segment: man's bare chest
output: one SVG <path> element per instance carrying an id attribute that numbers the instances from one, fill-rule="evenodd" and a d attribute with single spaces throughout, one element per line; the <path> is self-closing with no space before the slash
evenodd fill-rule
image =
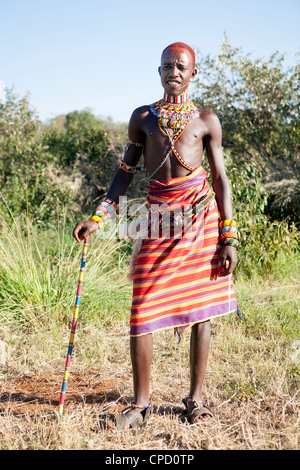
<path id="1" fill-rule="evenodd" d="M 202 141 L 206 134 L 206 126 L 199 116 L 191 119 L 187 124 L 185 128 L 178 133 L 173 128 L 165 128 L 159 124 L 158 118 L 149 111 L 149 113 L 143 121 L 143 131 L 145 138 L 145 143 L 148 148 L 169 146 L 171 141 L 177 145 L 190 147 L 202 145 Z"/>

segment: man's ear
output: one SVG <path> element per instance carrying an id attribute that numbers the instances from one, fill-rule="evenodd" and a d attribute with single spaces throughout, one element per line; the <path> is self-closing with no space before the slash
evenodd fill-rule
<path id="1" fill-rule="evenodd" d="M 197 73 L 198 72 L 196 68 L 194 69 L 193 70 L 191 76 L 191 80 L 190 78 L 191 81 L 196 77 Z"/>
<path id="2" fill-rule="evenodd" d="M 161 77 L 161 66 L 158 67 L 158 72 Z"/>

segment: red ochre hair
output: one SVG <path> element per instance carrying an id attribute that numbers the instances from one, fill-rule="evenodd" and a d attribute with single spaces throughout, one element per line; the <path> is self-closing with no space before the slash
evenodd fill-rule
<path id="1" fill-rule="evenodd" d="M 190 55 L 192 59 L 192 63 L 194 68 L 195 66 L 195 53 L 193 49 L 189 46 L 187 44 L 180 42 L 176 42 L 169 45 L 163 50 L 162 55 L 163 55 L 166 50 L 170 48 L 181 48 L 187 51 Z"/>

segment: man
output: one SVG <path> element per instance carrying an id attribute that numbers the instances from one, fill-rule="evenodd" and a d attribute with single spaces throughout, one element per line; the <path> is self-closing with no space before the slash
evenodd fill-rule
<path id="1" fill-rule="evenodd" d="M 117 426 L 122 429 L 129 426 L 136 427 L 146 420 L 150 413 L 149 396 L 150 372 L 153 347 L 152 332 L 164 328 L 174 328 L 181 337 L 187 327 L 191 327 L 190 374 L 190 389 L 188 397 L 184 401 L 190 421 L 194 423 L 212 416 L 202 401 L 202 387 L 206 370 L 210 341 L 210 318 L 220 316 L 237 310 L 231 275 L 237 262 L 236 251 L 236 225 L 233 218 L 229 183 L 225 171 L 222 149 L 222 130 L 217 116 L 209 111 L 197 109 L 188 96 L 188 86 L 197 74 L 194 51 L 184 43 L 173 43 L 163 51 L 159 70 L 165 98 L 151 105 L 137 108 L 132 114 L 129 125 L 129 140 L 123 160 L 113 179 L 106 198 L 101 203 L 91 220 L 77 223 L 72 236 L 79 242 L 103 225 L 109 217 L 109 211 L 115 210 L 120 196 L 125 194 L 132 180 L 142 154 L 150 180 L 148 186 L 148 202 L 151 208 L 161 203 L 173 213 L 187 205 L 192 209 L 191 216 L 190 232 L 182 230 L 179 237 L 174 236 L 176 224 L 172 218 L 172 235 L 166 236 L 160 231 L 157 237 L 149 236 L 143 240 L 136 262 L 133 283 L 133 298 L 131 316 L 130 346 L 134 385 L 134 403 L 117 418 Z M 201 162 L 205 148 L 212 173 L 214 194 L 210 189 Z M 219 222 L 221 232 L 219 240 Z"/>

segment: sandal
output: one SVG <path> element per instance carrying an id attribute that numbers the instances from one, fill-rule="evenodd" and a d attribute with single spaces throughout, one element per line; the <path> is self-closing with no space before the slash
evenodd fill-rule
<path id="1" fill-rule="evenodd" d="M 187 398 L 184 398 L 182 401 L 186 407 L 188 416 L 191 424 L 197 424 L 201 422 L 201 423 L 209 421 L 213 418 L 213 413 L 204 405 L 204 401 L 200 403 L 199 403 L 195 400 Z M 209 417 L 209 419 L 202 419 L 206 417 Z"/>
<path id="2" fill-rule="evenodd" d="M 120 415 L 115 418 L 116 424 L 117 429 L 122 430 L 133 428 L 135 429 L 145 424 L 151 413 L 152 409 L 151 405 L 146 406 L 138 405 L 133 403 L 123 410 Z M 134 410 L 139 408 L 140 412 L 138 413 L 129 413 Z"/>

